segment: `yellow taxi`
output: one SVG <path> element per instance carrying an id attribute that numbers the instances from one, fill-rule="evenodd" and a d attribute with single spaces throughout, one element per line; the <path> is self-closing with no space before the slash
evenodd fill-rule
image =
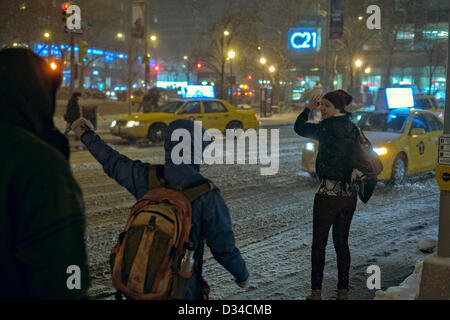
<path id="1" fill-rule="evenodd" d="M 128 140 L 134 140 L 143 138 L 147 138 L 153 142 L 161 142 L 163 139 L 163 131 L 173 121 L 179 119 L 189 119 L 202 122 L 202 126 L 207 130 L 212 128 L 217 129 L 223 132 L 227 129 L 241 129 L 246 130 L 251 128 L 258 129 L 260 124 L 256 112 L 249 110 L 238 110 L 226 101 L 217 99 L 200 99 L 196 100 L 187 100 L 169 101 L 158 108 L 155 112 L 131 115 L 122 119 L 112 121 L 110 125 L 110 131 L 113 135 L 121 137 Z"/>
<path id="2" fill-rule="evenodd" d="M 443 133 L 443 121 L 432 112 L 416 109 L 396 109 L 380 112 L 356 111 L 353 115 L 353 122 L 359 126 L 372 144 L 374 150 L 379 156 L 385 168 L 377 178 L 383 180 L 395 184 L 401 184 L 406 176 L 431 171 L 436 167 L 438 151 L 438 139 Z M 302 151 L 302 170 L 315 175 L 315 162 L 318 150 L 318 141 L 312 140 L 306 143 Z"/>

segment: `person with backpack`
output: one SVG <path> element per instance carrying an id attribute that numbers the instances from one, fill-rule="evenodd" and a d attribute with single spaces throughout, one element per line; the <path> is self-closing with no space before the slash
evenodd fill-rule
<path id="1" fill-rule="evenodd" d="M 0 289 L 0 300 L 56 300 L 85 298 L 89 285 L 89 272 L 84 238 L 85 230 L 85 216 L 81 190 L 72 175 L 69 162 L 69 147 L 67 138 L 55 127 L 53 119 L 55 111 L 55 96 L 62 79 L 61 68 L 52 69 L 46 61 L 28 49 L 11 48 L 0 51 L 0 141 L 2 147 L 0 190 L 0 273 L 2 277 Z"/>
<path id="2" fill-rule="evenodd" d="M 357 194 L 352 185 L 351 181 L 353 169 L 352 162 L 353 151 L 358 140 L 358 133 L 351 121 L 350 114 L 345 111 L 345 107 L 352 102 L 352 97 L 343 90 L 336 90 L 323 95 L 314 96 L 295 122 L 294 129 L 298 135 L 320 141 L 316 163 L 316 173 L 321 182 L 314 199 L 313 218 L 313 232 L 311 261 L 312 265 L 311 278 L 311 293 L 306 299 L 321 300 L 321 292 L 325 258 L 325 251 L 331 226 L 332 228 L 333 241 L 337 257 L 338 275 L 338 300 L 348 300 L 349 272 L 351 258 L 348 243 L 349 231 L 353 215 L 356 209 Z M 318 123 L 307 122 L 309 113 L 317 108 L 321 111 L 323 120 Z"/>
<path id="3" fill-rule="evenodd" d="M 239 250 L 236 246 L 229 211 L 218 189 L 200 174 L 200 166 L 196 160 L 202 160 L 203 150 L 212 142 L 201 139 L 206 132 L 199 124 L 187 119 L 175 120 L 167 129 L 164 145 L 165 151 L 165 164 L 156 166 L 136 160 L 132 160 L 112 149 L 94 132 L 90 124 L 86 119 L 80 118 L 72 124 L 72 129 L 102 166 L 106 173 L 129 191 L 138 201 L 132 209 L 126 227 L 119 237 L 118 243 L 111 251 L 112 280 L 115 287 L 129 299 L 176 299 L 199 300 L 208 298 L 209 287 L 202 277 L 203 250 L 206 242 L 214 257 L 227 271 L 231 273 L 240 287 L 246 287 L 249 276 L 248 270 Z M 171 140 L 177 131 L 191 136 L 189 163 L 175 163 L 172 158 L 172 152 L 180 142 Z M 200 138 L 201 144 L 194 136 L 194 131 L 203 133 Z M 187 239 L 178 243 L 178 239 L 183 237 Z M 167 265 L 172 266 L 172 271 L 168 270 Z M 189 229 L 187 236 L 183 231 Z M 190 221 L 183 221 L 187 216 Z M 171 247 L 168 243 L 176 243 Z M 151 249 L 140 250 L 146 247 Z"/>

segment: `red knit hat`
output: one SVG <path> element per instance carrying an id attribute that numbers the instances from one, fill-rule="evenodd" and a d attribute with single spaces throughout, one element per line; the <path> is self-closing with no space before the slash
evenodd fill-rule
<path id="1" fill-rule="evenodd" d="M 343 90 L 335 90 L 337 91 L 332 91 L 325 94 L 323 98 L 326 99 L 332 103 L 335 107 L 335 108 L 341 110 L 339 111 L 344 111 L 346 106 L 352 102 L 353 98 L 353 97 Z"/>

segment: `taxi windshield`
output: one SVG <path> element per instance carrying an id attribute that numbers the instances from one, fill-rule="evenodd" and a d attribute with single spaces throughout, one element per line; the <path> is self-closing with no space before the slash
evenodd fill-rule
<path id="1" fill-rule="evenodd" d="M 353 122 L 356 124 L 364 131 L 390 132 L 401 133 L 403 132 L 406 126 L 410 114 L 394 113 L 377 113 L 365 112 L 355 115 Z"/>
<path id="2" fill-rule="evenodd" d="M 172 102 L 167 102 L 156 109 L 156 112 L 163 113 L 175 113 L 178 109 L 183 103 L 183 101 L 170 101 Z"/>

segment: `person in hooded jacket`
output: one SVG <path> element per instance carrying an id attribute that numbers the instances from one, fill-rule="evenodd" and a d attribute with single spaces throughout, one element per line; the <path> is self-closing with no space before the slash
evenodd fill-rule
<path id="1" fill-rule="evenodd" d="M 202 277 L 202 268 L 204 240 L 210 249 L 214 257 L 227 271 L 231 273 L 240 287 L 246 287 L 249 275 L 248 270 L 239 250 L 236 246 L 230 214 L 225 202 L 217 187 L 196 199 L 192 203 L 192 226 L 190 234 L 190 240 L 197 245 L 194 251 L 194 273 L 189 282 L 189 288 L 184 300 L 201 300 L 206 298 L 205 293 L 209 289 Z M 164 178 L 168 187 L 174 189 L 183 188 L 205 179 L 200 173 L 200 165 L 195 163 L 194 159 L 203 159 L 203 151 L 212 141 L 202 141 L 202 145 L 194 147 L 194 126 L 200 125 L 191 120 L 181 119 L 171 123 L 165 134 L 166 139 L 164 143 L 165 153 Z M 102 166 L 106 174 L 117 181 L 120 185 L 126 188 L 135 198 L 139 199 L 149 191 L 149 163 L 144 163 L 138 160 L 132 160 L 109 147 L 93 130 L 92 124 L 83 117 L 73 123 L 72 128 L 75 134 L 79 136 L 81 141 Z M 171 155 L 172 151 L 179 141 L 171 141 L 172 133 L 178 129 L 186 129 L 191 136 L 191 164 L 174 164 Z M 201 127 L 202 137 L 206 131 Z"/>
<path id="2" fill-rule="evenodd" d="M 352 102 L 352 97 L 342 89 L 325 94 L 313 97 L 304 110 L 298 117 L 294 126 L 294 130 L 298 135 L 320 141 L 316 163 L 316 173 L 320 181 L 320 185 L 314 199 L 313 218 L 313 234 L 311 260 L 312 265 L 311 278 L 311 293 L 306 299 L 320 300 L 325 259 L 325 251 L 331 226 L 332 228 L 333 241 L 337 257 L 338 275 L 338 300 L 348 300 L 349 276 L 349 271 L 351 259 L 348 243 L 349 230 L 352 218 L 356 209 L 357 195 L 351 184 L 352 170 L 351 162 L 352 152 L 359 133 L 351 121 L 351 114 L 345 111 L 345 107 Z M 318 123 L 307 122 L 309 113 L 320 107 L 323 120 Z"/>
<path id="3" fill-rule="evenodd" d="M 55 111 L 55 95 L 62 78 L 59 70 L 53 71 L 47 62 L 29 50 L 13 48 L 0 51 L 0 143 L 2 147 L 0 186 L 0 266 L 1 282 L 0 299 L 76 299 L 84 297 L 89 286 L 89 275 L 84 237 L 85 227 L 85 218 L 81 190 L 73 178 L 69 164 L 69 150 L 67 138 L 55 128 L 52 117 Z M 73 272 L 68 266 L 75 266 Z"/>

